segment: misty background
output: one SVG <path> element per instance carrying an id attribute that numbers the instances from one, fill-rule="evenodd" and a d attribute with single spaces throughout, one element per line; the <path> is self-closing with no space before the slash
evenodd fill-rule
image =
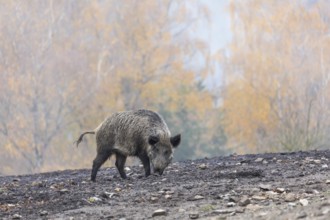
<path id="1" fill-rule="evenodd" d="M 87 137 L 78 149 L 72 145 L 81 132 L 95 128 L 108 116 L 117 111 L 145 108 L 157 111 L 164 117 L 172 133 L 182 133 L 182 142 L 174 156 L 176 160 L 182 160 L 236 153 L 248 153 L 301 150 L 329 148 L 330 114 L 330 3 L 325 0 L 297 0 L 293 1 L 275 0 L 220 0 L 97 0 L 93 1 L 61 0 L 7 1 L 1 0 L 0 19 L 0 175 L 21 174 L 66 169 L 90 168 L 96 154 L 95 137 Z M 106 166 L 114 165 L 110 160 Z"/>

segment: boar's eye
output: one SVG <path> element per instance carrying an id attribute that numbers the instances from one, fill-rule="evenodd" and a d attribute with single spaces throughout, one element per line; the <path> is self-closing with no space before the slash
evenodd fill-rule
<path id="1" fill-rule="evenodd" d="M 159 142 L 159 137 L 157 136 L 150 136 L 148 140 L 148 141 L 150 145 L 154 145 Z"/>

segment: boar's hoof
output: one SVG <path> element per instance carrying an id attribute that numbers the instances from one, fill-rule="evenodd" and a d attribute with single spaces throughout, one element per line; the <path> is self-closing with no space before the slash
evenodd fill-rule
<path id="1" fill-rule="evenodd" d="M 159 173 L 157 174 L 162 175 L 164 171 L 164 170 L 159 169 L 155 169 L 155 173 Z"/>

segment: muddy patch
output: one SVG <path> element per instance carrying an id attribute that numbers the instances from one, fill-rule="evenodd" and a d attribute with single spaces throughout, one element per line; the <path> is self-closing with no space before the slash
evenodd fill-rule
<path id="1" fill-rule="evenodd" d="M 144 170 L 140 165 L 127 168 L 128 180 L 121 180 L 115 168 L 104 168 L 99 171 L 96 183 L 90 182 L 90 170 L 72 170 L 21 176 L 6 176 L 0 177 L 0 219 L 7 219 L 173 219 L 308 219 L 330 219 L 330 177 L 329 166 L 330 150 L 287 153 L 247 155 L 236 155 L 173 163 L 165 172 L 163 176 L 152 175 L 147 178 L 143 177 Z"/>

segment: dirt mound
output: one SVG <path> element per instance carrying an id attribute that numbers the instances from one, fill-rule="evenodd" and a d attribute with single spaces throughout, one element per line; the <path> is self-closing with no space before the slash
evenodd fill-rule
<path id="1" fill-rule="evenodd" d="M 152 175 L 147 178 L 142 176 L 144 172 L 142 166 L 127 168 L 129 180 L 121 180 L 115 168 L 105 168 L 100 170 L 95 183 L 89 181 L 90 175 L 90 170 L 72 170 L 21 176 L 6 176 L 0 177 L 0 218 L 5 219 L 131 219 L 146 219 L 150 218 L 161 219 L 256 219 L 330 219 L 330 177 L 329 166 L 330 150 L 318 151 L 231 156 L 180 162 L 174 163 L 166 169 L 163 176 Z"/>

